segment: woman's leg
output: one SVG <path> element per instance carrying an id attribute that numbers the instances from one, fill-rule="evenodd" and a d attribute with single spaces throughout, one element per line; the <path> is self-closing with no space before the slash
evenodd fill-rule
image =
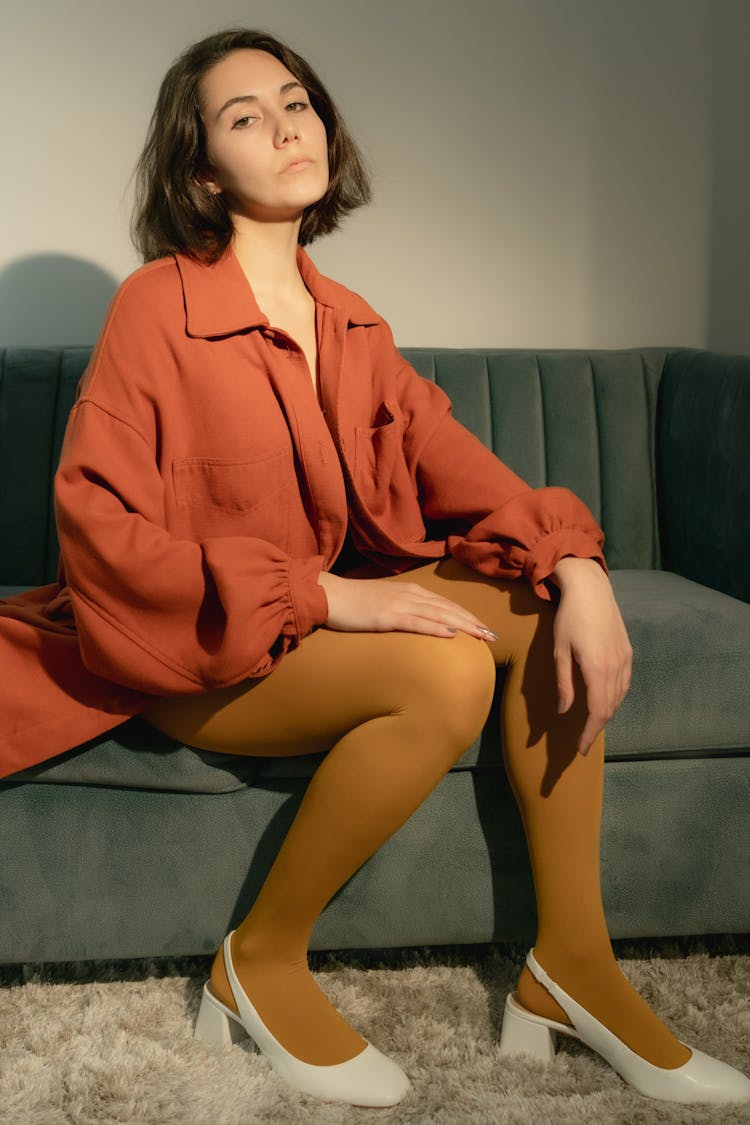
<path id="1" fill-rule="evenodd" d="M 307 1063 L 330 1065 L 350 1059 L 364 1050 L 365 1042 L 333 1008 L 316 985 L 308 969 L 307 948 L 314 921 L 338 889 L 412 814 L 481 730 L 490 707 L 496 670 L 484 643 L 464 634 L 446 639 L 403 633 L 340 633 L 322 629 L 309 636 L 265 680 L 186 698 L 161 700 L 143 715 L 154 725 L 186 743 L 208 749 L 248 755 L 290 755 L 328 750 L 311 780 L 294 821 L 251 910 L 231 938 L 233 959 L 240 981 L 266 1026 L 290 1052 Z M 235 1010 L 220 948 L 211 971 L 211 985 L 218 998 Z"/>
<path id="2" fill-rule="evenodd" d="M 449 559 L 391 579 L 415 581 L 466 607 L 499 636 L 489 647 L 497 664 L 508 665 L 502 708 L 504 761 L 525 829 L 537 898 L 538 932 L 534 949 L 540 963 L 561 986 L 630 1047 L 658 1067 L 676 1067 L 691 1056 L 631 986 L 617 966 L 609 937 L 600 892 L 600 830 L 603 787 L 604 737 L 599 735 L 585 758 L 576 752 L 576 742 L 586 718 L 581 695 L 568 715 L 557 715 L 552 633 L 553 608 L 537 599 L 526 582 L 491 581 Z M 525 966 L 518 983 L 520 1003 L 536 1013 L 567 1022 L 565 1013 Z"/>

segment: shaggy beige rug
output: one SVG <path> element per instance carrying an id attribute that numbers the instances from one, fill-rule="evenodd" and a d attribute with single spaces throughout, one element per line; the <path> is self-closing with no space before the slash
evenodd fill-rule
<path id="1" fill-rule="evenodd" d="M 373 954 L 313 955 L 312 962 L 320 985 L 353 1025 L 406 1068 L 414 1087 L 408 1098 L 392 1109 L 368 1110 L 320 1103 L 289 1090 L 246 1043 L 223 1053 L 192 1039 L 192 1028 L 211 958 L 169 960 L 0 966 L 0 1122 L 4 1125 L 51 1125 L 120 1122 L 130 1125 L 249 1125 L 256 1122 L 337 1125 L 377 1123 L 429 1123 L 433 1125 L 634 1125 L 750 1122 L 750 1107 L 691 1107 L 649 1100 L 633 1092 L 598 1056 L 563 1036 L 554 1062 L 545 1066 L 523 1056 L 502 1057 L 498 1049 L 503 1002 L 518 976 L 526 950 L 512 945 L 450 950 L 414 950 Z M 746 936 L 614 944 L 625 974 L 683 1040 L 750 1072 L 750 942 Z"/>

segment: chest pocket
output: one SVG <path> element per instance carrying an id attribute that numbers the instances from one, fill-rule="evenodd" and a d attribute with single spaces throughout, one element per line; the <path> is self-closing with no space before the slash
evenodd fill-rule
<path id="1" fill-rule="evenodd" d="M 356 432 L 354 475 L 357 492 L 373 518 L 382 524 L 392 536 L 403 541 L 423 539 L 425 529 L 420 510 L 415 485 L 411 478 L 403 449 L 404 425 L 399 405 L 395 400 L 385 400 L 378 409 L 373 428 L 357 427 Z"/>
<path id="2" fill-rule="evenodd" d="M 247 459 L 195 458 L 176 460 L 173 464 L 173 480 L 178 535 L 196 541 L 213 536 L 250 536 L 263 539 L 286 551 L 289 543 L 290 502 L 296 481 L 291 450 L 282 449 L 258 458 Z"/>

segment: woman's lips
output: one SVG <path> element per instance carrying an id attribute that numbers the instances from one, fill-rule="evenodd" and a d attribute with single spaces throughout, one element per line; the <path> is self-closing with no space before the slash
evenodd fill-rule
<path id="1" fill-rule="evenodd" d="M 284 169 L 284 173 L 292 173 L 301 171 L 312 165 L 312 161 L 307 158 L 298 158 L 287 165 Z"/>

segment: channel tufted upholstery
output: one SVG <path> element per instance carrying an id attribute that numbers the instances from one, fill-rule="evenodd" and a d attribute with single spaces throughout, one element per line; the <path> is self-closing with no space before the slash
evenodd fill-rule
<path id="1" fill-rule="evenodd" d="M 587 503 L 606 532 L 608 563 L 613 568 L 651 568 L 659 565 L 659 555 L 654 464 L 654 423 L 658 388 L 666 357 L 665 351 L 585 352 L 431 352 L 420 349 L 403 352 L 421 374 L 437 382 L 453 399 L 455 415 L 533 487 L 565 484 Z"/>
<path id="2" fill-rule="evenodd" d="M 632 691 L 608 728 L 602 847 L 603 889 L 610 931 L 616 937 L 740 931 L 750 929 L 748 807 L 750 796 L 750 485 L 747 448 L 750 429 L 750 359 L 684 349 L 632 349 L 616 351 L 434 350 L 402 349 L 421 375 L 438 383 L 453 399 L 455 415 L 533 486 L 567 485 L 586 501 L 604 528 L 613 584 L 633 642 L 635 655 Z M 135 718 L 100 738 L 0 782 L 0 962 L 210 953 L 249 908 L 319 758 L 249 759 L 182 747 Z M 483 734 L 400 832 L 339 893 L 316 925 L 313 947 L 332 948 L 534 939 L 533 890 L 520 821 L 504 775 L 498 731 L 501 672 L 495 706 Z M 58 552 L 50 487 L 66 422 L 90 348 L 8 349 L 0 359 L 0 597 L 55 579 Z"/>

